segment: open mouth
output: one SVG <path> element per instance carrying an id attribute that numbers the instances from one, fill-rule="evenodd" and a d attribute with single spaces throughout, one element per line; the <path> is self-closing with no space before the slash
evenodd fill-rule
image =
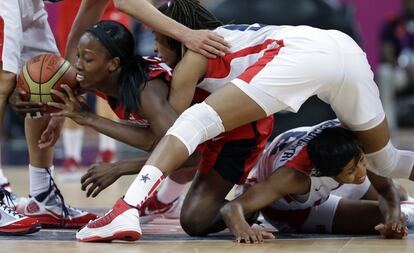
<path id="1" fill-rule="evenodd" d="M 76 80 L 80 83 L 84 81 L 85 77 L 82 75 L 78 73 L 76 76 Z"/>

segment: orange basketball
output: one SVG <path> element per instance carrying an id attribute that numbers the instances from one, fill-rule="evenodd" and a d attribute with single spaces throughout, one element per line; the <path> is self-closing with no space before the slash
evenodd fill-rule
<path id="1" fill-rule="evenodd" d="M 76 95 L 79 86 L 76 80 L 76 71 L 67 60 L 61 57 L 53 54 L 43 54 L 32 58 L 27 61 L 18 77 L 17 86 L 23 89 L 28 94 L 22 96 L 22 100 L 26 101 L 47 103 L 52 101 L 61 102 L 60 99 L 51 93 L 51 89 L 62 91 L 61 84 L 66 84 L 73 89 Z"/>

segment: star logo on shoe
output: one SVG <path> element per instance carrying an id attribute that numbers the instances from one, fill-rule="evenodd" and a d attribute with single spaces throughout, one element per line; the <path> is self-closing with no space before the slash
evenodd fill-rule
<path id="1" fill-rule="evenodd" d="M 39 211 L 39 207 L 36 203 L 32 201 L 33 202 L 31 202 L 27 205 L 26 209 L 28 213 L 34 213 L 38 211 Z"/>
<path id="2" fill-rule="evenodd" d="M 148 179 L 148 182 L 150 180 L 148 172 L 146 175 L 142 175 L 142 179 L 141 177 L 140 181 L 144 181 L 144 183 L 146 183 Z"/>

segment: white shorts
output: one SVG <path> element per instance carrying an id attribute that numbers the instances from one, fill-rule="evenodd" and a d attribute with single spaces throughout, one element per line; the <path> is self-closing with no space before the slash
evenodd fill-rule
<path id="1" fill-rule="evenodd" d="M 242 75 L 230 82 L 234 84 L 250 97 L 269 115 L 282 110 L 297 112 L 303 103 L 312 96 L 316 95 L 325 102 L 331 105 L 337 116 L 346 126 L 353 130 L 367 130 L 373 128 L 383 121 L 385 116 L 380 99 L 378 89 L 373 79 L 373 74 L 365 54 L 357 44 L 348 36 L 340 32 L 332 30 L 322 30 L 304 26 L 299 26 L 280 35 L 277 39 L 282 39 L 284 44 L 277 55 L 269 61 L 256 67 L 257 71 L 252 78 L 246 79 Z M 252 64 L 245 72 L 254 67 Z"/>
<path id="2" fill-rule="evenodd" d="M 0 61 L 2 64 L 2 70 L 18 74 L 21 68 L 27 60 L 37 55 L 44 53 L 51 53 L 59 55 L 55 40 L 47 20 L 47 13 L 44 7 L 43 0 L 0 0 Z"/>

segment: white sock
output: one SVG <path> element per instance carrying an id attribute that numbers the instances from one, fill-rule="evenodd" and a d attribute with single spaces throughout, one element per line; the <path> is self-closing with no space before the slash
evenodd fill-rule
<path id="1" fill-rule="evenodd" d="M 100 133 L 99 136 L 99 151 L 108 151 L 106 150 L 115 151 L 116 149 L 116 143 L 115 139 L 112 138 Z"/>
<path id="2" fill-rule="evenodd" d="M 50 174 L 46 171 L 48 170 L 44 168 L 35 167 L 29 164 L 30 185 L 30 195 L 32 196 L 36 196 L 39 194 L 48 190 L 50 183 L 50 179 L 50 175 L 53 177 L 54 166 L 49 167 Z"/>
<path id="3" fill-rule="evenodd" d="M 168 204 L 172 202 L 179 197 L 183 189 L 185 188 L 186 184 L 180 184 L 174 181 L 169 177 L 167 177 L 163 182 L 163 183 L 160 187 L 157 193 L 157 199 L 161 202 L 165 204 Z"/>
<path id="4" fill-rule="evenodd" d="M 78 128 L 74 129 L 64 129 L 63 132 L 63 143 L 64 147 L 65 157 L 70 158 L 74 158 L 77 162 L 81 161 L 81 155 L 83 138 L 84 132 L 83 128 Z"/>
<path id="5" fill-rule="evenodd" d="M 139 208 L 150 195 L 154 192 L 157 187 L 162 181 L 164 178 L 162 171 L 156 167 L 151 165 L 146 165 L 142 167 L 140 172 L 127 191 L 124 197 L 124 201 L 130 205 L 135 206 Z"/>
<path id="6" fill-rule="evenodd" d="M 8 180 L 3 173 L 3 169 L 0 168 L 0 185 L 7 184 L 8 182 Z"/>

